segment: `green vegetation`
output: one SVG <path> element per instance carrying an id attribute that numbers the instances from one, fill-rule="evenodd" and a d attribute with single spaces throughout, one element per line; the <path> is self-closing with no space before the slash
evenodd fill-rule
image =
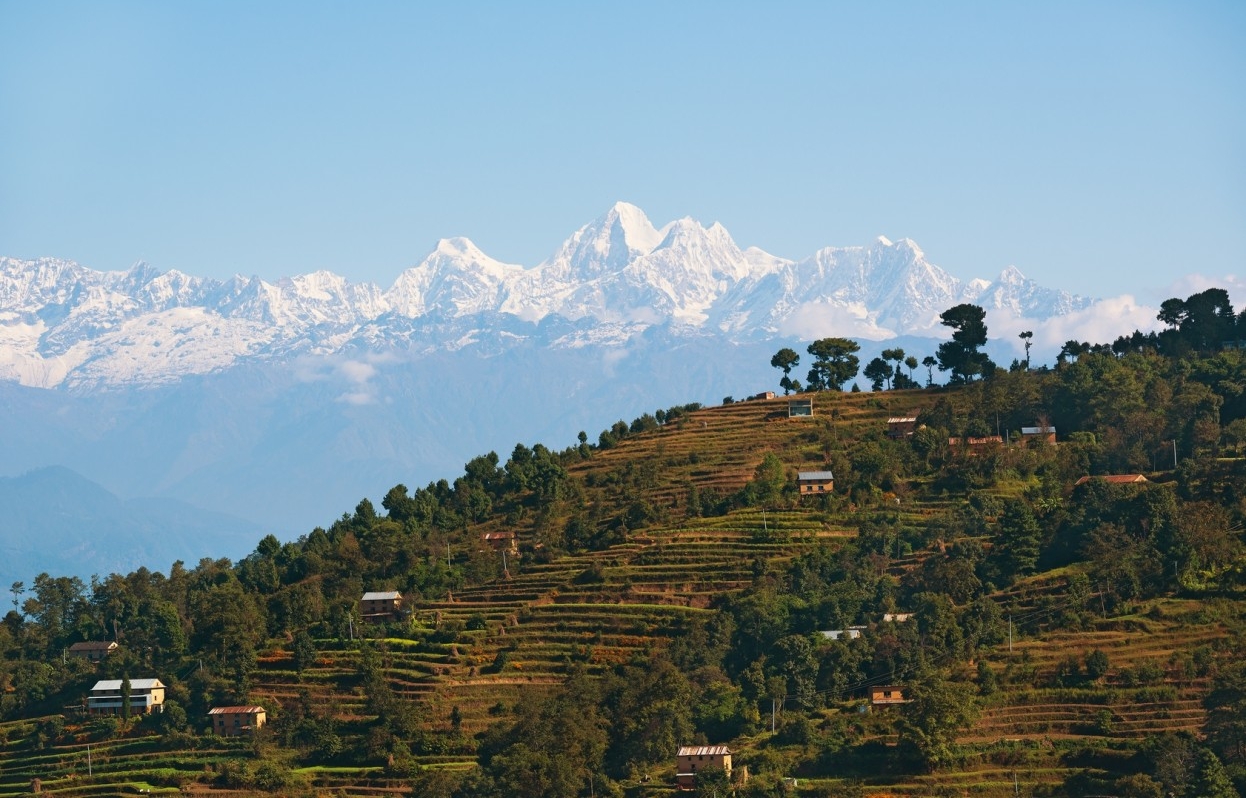
<path id="1" fill-rule="evenodd" d="M 883 352 L 882 394 L 833 391 L 856 374 L 855 342 L 815 341 L 816 416 L 788 419 L 783 399 L 677 406 L 621 422 L 562 451 L 518 444 L 505 461 L 494 452 L 471 459 L 460 477 L 411 490 L 403 485 L 293 542 L 267 537 L 243 561 L 210 560 L 83 581 L 45 574 L 12 588 L 13 607 L 0 624 L 0 796 L 41 789 L 74 796 L 193 789 L 231 794 L 481 796 L 670 796 L 678 745 L 729 744 L 751 781 L 732 785 L 723 772 L 702 778 L 694 794 L 779 795 L 1236 795 L 1246 786 L 1246 668 L 1236 655 L 1246 641 L 1245 465 L 1229 433 L 1246 415 L 1246 356 L 1209 345 L 1233 310 L 1195 298 L 1166 308 L 1173 329 L 1123 348 L 1071 344 L 1056 368 L 972 369 L 976 313 L 958 310 L 962 365 L 943 360 L 957 386 L 914 388 L 917 360 L 898 349 Z M 169 685 L 166 712 L 153 716 L 91 718 L 78 711 L 94 680 L 154 677 Z M 210 706 L 263 704 L 271 720 L 254 739 L 216 738 L 205 719 Z M 387 623 L 363 623 L 357 604 L 364 591 L 401 590 L 410 614 Z M 97 665 L 64 654 L 72 642 L 115 638 L 121 648 Z M 798 470 L 833 470 L 833 492 L 801 496 L 794 480 Z M 910 438 L 887 437 L 888 416 L 917 416 L 920 425 Z M 1020 439 L 1021 426 L 1056 426 L 1060 443 Z M 874 686 L 900 692 L 905 703 L 871 706 Z M 1148 482 L 1121 484 L 1083 476 L 1143 472 Z M 800 359 L 789 349 L 771 361 L 787 378 Z M 513 533 L 517 551 L 495 549 L 487 533 Z M 999 431 L 1006 443 L 950 444 Z"/>

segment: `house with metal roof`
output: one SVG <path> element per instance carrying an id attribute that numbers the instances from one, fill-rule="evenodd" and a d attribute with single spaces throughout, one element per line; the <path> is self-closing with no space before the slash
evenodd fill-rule
<path id="1" fill-rule="evenodd" d="M 360 601 L 360 614 L 362 619 L 366 621 L 386 621 L 398 619 L 402 612 L 402 594 L 397 591 L 380 591 L 378 592 L 365 592 Z"/>
<path id="2" fill-rule="evenodd" d="M 833 491 L 834 483 L 833 472 L 829 471 L 806 471 L 798 472 L 798 486 L 800 495 L 829 493 Z"/>
<path id="3" fill-rule="evenodd" d="M 130 679 L 129 713 L 133 715 L 150 713 L 163 711 L 166 686 L 157 678 Z M 89 714 L 112 715 L 122 714 L 123 700 L 123 680 L 99 680 L 91 690 L 87 700 L 87 710 Z"/>
<path id="4" fill-rule="evenodd" d="M 724 744 L 714 746 L 683 746 L 678 749 L 676 757 L 676 783 L 679 789 L 688 790 L 694 789 L 697 773 L 712 769 L 722 769 L 730 780 L 732 770 L 731 751 Z"/>
<path id="5" fill-rule="evenodd" d="M 266 711 L 262 706 L 233 706 L 215 707 L 208 711 L 209 720 L 213 723 L 213 732 L 219 736 L 235 736 L 252 735 L 266 723 Z"/>
<path id="6" fill-rule="evenodd" d="M 92 662 L 99 662 L 119 647 L 115 641 L 84 641 L 72 644 L 68 650 L 69 655 L 81 659 L 86 659 Z"/>

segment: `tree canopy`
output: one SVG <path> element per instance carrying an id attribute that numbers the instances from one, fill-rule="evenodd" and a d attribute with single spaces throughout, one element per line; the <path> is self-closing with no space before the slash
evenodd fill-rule
<path id="1" fill-rule="evenodd" d="M 940 314 L 941 324 L 954 330 L 952 340 L 939 344 L 937 354 L 940 371 L 951 371 L 950 380 L 953 384 L 970 382 L 994 368 L 987 354 L 978 350 L 987 343 L 987 327 L 985 323 L 985 311 L 979 306 L 971 304 L 960 304 Z"/>
<path id="2" fill-rule="evenodd" d="M 812 390 L 841 390 L 844 384 L 855 377 L 858 372 L 859 360 L 855 353 L 860 350 L 859 344 L 851 339 L 841 338 L 825 338 L 812 342 L 806 350 L 815 358 L 807 377 L 808 387 Z"/>

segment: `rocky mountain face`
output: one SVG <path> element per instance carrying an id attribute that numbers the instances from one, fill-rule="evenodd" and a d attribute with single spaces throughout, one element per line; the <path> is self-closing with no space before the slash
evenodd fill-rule
<path id="1" fill-rule="evenodd" d="M 125 272 L 100 272 L 54 257 L 28 261 L 0 257 L 0 378 L 30 386 L 88 391 L 97 387 L 168 385 L 190 375 L 211 373 L 242 362 L 395 350 L 411 353 L 458 350 L 473 345 L 500 351 L 522 340 L 557 349 L 600 345 L 620 346 L 656 327 L 684 337 L 713 337 L 739 343 L 787 336 L 803 339 L 835 335 L 881 340 L 900 335 L 938 335 L 938 313 L 959 302 L 972 302 L 1023 317 L 1041 319 L 1087 307 L 1089 300 L 1037 285 L 1010 266 L 994 281 L 961 281 L 928 260 L 914 241 L 878 239 L 867 246 L 822 249 L 802 261 L 789 261 L 753 248 L 741 249 L 719 223 L 706 227 L 687 217 L 656 228 L 638 207 L 619 202 L 601 217 L 577 231 L 548 260 L 531 268 L 494 261 L 466 238 L 443 239 L 419 264 L 401 273 L 387 291 L 371 283 L 356 284 L 324 271 L 269 282 L 256 277 L 217 281 L 139 265 Z"/>

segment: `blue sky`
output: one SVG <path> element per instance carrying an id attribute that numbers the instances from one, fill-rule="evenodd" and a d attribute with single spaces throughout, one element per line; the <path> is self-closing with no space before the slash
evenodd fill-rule
<path id="1" fill-rule="evenodd" d="M 1010 263 L 1046 284 L 1098 296 L 1163 290 L 1190 273 L 1241 280 L 1246 229 L 1246 3 L 571 3 L 166 3 L 0 2 L 0 255 L 66 257 L 98 269 L 124 269 L 139 260 L 200 275 L 258 274 L 270 278 L 324 268 L 387 286 L 444 236 L 467 235 L 496 259 L 535 266 L 569 234 L 620 199 L 640 205 L 657 224 L 682 216 L 723 223 L 739 244 L 798 259 L 823 246 L 866 243 L 877 235 L 917 240 L 932 260 L 961 277 L 992 277 Z"/>

